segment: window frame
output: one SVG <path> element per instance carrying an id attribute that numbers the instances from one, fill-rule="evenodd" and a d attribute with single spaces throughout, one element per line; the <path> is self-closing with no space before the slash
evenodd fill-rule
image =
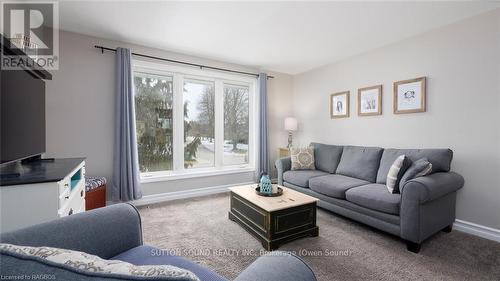
<path id="1" fill-rule="evenodd" d="M 142 183 L 181 179 L 215 175 L 220 175 L 255 171 L 255 164 L 257 157 L 257 148 L 256 141 L 258 137 L 257 123 L 258 119 L 258 98 L 256 91 L 257 79 L 244 75 L 238 75 L 215 71 L 198 69 L 190 67 L 173 65 L 142 60 L 133 59 L 133 73 L 139 72 L 143 74 L 147 74 L 173 77 L 173 169 L 169 171 L 141 172 L 140 177 Z M 184 169 L 184 142 L 183 138 L 184 132 L 183 93 L 184 81 L 189 79 L 214 82 L 215 88 L 215 167 L 193 168 Z M 236 86 L 243 86 L 249 88 L 249 124 L 248 163 L 232 165 L 224 165 L 223 160 L 224 138 L 224 84 Z"/>

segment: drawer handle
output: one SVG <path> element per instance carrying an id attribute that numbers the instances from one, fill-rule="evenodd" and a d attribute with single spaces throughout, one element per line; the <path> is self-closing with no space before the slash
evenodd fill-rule
<path id="1" fill-rule="evenodd" d="M 68 216 L 73 214 L 73 209 L 71 208 L 68 214 Z"/>
<path id="2" fill-rule="evenodd" d="M 69 194 L 68 190 L 65 190 L 59 195 L 59 199 L 66 198 L 64 199 L 69 199 Z"/>
<path id="3" fill-rule="evenodd" d="M 84 193 L 83 189 L 80 193 L 81 197 L 85 196 L 84 195 Z"/>

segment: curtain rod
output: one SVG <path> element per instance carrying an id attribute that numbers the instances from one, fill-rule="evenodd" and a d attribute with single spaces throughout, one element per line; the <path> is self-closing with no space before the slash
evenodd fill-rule
<path id="1" fill-rule="evenodd" d="M 201 69 L 205 68 L 220 71 L 235 73 L 254 76 L 258 78 L 259 74 L 253 73 L 234 70 L 216 67 L 199 64 L 192 63 L 181 61 L 169 59 L 153 56 L 137 53 L 132 52 L 132 55 L 140 57 L 164 61 L 181 64 L 197 67 Z M 105 47 L 99 45 L 95 45 L 94 47 L 101 50 L 101 53 L 104 53 L 104 50 L 116 52 L 116 49 Z M 267 76 L 268 80 L 270 78 L 275 78 L 272 76 Z"/>

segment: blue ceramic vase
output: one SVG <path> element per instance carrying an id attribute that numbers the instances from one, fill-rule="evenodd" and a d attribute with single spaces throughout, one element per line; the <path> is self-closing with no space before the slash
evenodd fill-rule
<path id="1" fill-rule="evenodd" d="M 260 192 L 265 193 L 271 194 L 272 192 L 272 184 L 271 180 L 268 175 L 262 175 L 262 176 L 260 180 Z"/>

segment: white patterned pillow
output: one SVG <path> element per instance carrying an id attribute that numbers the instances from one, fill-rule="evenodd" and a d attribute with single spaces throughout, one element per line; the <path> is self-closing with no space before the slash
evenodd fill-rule
<path id="1" fill-rule="evenodd" d="M 78 273 L 88 275 L 104 277 L 114 277 L 138 280 L 157 280 L 188 281 L 200 281 L 198 277 L 190 271 L 169 265 L 145 265 L 139 266 L 117 260 L 106 260 L 97 256 L 78 251 L 48 247 L 39 247 L 19 246 L 10 244 L 0 243 L 0 253 L 11 256 L 34 260 L 49 264 L 56 264 L 60 267 Z"/>
<path id="2" fill-rule="evenodd" d="M 314 149 L 313 147 L 309 147 L 305 148 L 290 148 L 291 162 L 291 170 L 315 170 L 315 166 Z"/>
<path id="3" fill-rule="evenodd" d="M 405 155 L 400 155 L 400 156 L 396 158 L 389 170 L 386 181 L 386 185 L 389 192 L 394 194 L 395 193 L 399 193 L 399 184 L 404 174 L 410 165 L 409 160 Z"/>

